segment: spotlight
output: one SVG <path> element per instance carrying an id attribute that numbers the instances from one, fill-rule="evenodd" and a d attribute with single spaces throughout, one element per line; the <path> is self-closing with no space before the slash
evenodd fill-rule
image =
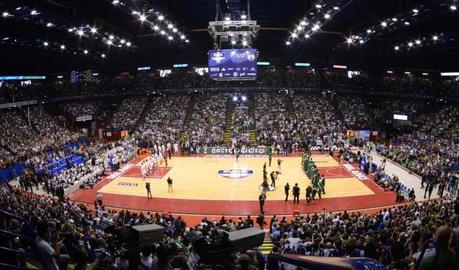
<path id="1" fill-rule="evenodd" d="M 133 16 L 134 15 L 138 15 L 140 13 L 137 11 L 132 11 Z"/>
<path id="2" fill-rule="evenodd" d="M 299 31 L 301 31 L 303 29 L 301 25 L 299 25 L 299 27 L 298 25 L 296 29 Z"/>
<path id="3" fill-rule="evenodd" d="M 399 20 L 396 18 L 392 18 L 392 21 L 397 22 Z"/>
<path id="4" fill-rule="evenodd" d="M 5 18 L 9 16 L 9 13 L 7 12 L 3 12 L 2 14 L 2 18 L 3 17 Z"/>
<path id="5" fill-rule="evenodd" d="M 111 34 L 109 37 L 110 40 L 113 40 L 114 38 L 113 34 L 112 36 Z"/>
<path id="6" fill-rule="evenodd" d="M 125 39 L 121 39 L 120 42 L 122 44 L 126 43 Z"/>
<path id="7" fill-rule="evenodd" d="M 366 32 L 367 34 L 371 34 L 372 32 L 371 28 L 370 30 L 369 28 Z"/>
<path id="8" fill-rule="evenodd" d="M 339 10 L 339 7 L 338 6 L 334 6 L 333 9 L 335 10 Z"/>
<path id="9" fill-rule="evenodd" d="M 112 3 L 113 5 L 117 5 L 121 2 L 118 0 L 113 0 Z"/>
<path id="10" fill-rule="evenodd" d="M 310 37 L 310 35 L 308 34 L 306 34 L 304 35 L 305 39 L 309 39 Z"/>
<path id="11" fill-rule="evenodd" d="M 409 47 L 412 47 L 413 45 L 412 41 L 411 43 L 410 41 L 408 44 Z"/>
<path id="12" fill-rule="evenodd" d="M 84 31 L 80 29 L 80 30 L 77 31 L 77 33 L 80 37 L 84 35 Z"/>
<path id="13" fill-rule="evenodd" d="M 185 40 L 186 43 L 190 43 L 189 42 L 188 38 L 187 40 Z"/>
<path id="14" fill-rule="evenodd" d="M 142 14 L 143 15 L 140 15 L 139 19 L 142 23 L 143 22 L 146 20 L 146 16 Z"/>
<path id="15" fill-rule="evenodd" d="M 173 25 L 172 24 L 168 24 L 167 27 L 168 29 L 172 29 L 173 27 Z"/>
<path id="16" fill-rule="evenodd" d="M 245 20 L 247 17 L 245 14 L 242 14 L 241 17 L 241 19 Z"/>
<path id="17" fill-rule="evenodd" d="M 43 44 L 46 48 L 49 44 L 48 42 L 44 42 Z"/>
<path id="18" fill-rule="evenodd" d="M 131 47 L 132 43 L 131 45 L 131 42 L 126 42 L 126 46 L 129 47 Z"/>
<path id="19" fill-rule="evenodd" d="M 349 45 L 353 43 L 353 42 L 352 38 L 347 38 L 346 41 Z"/>
<path id="20" fill-rule="evenodd" d="M 296 38 L 297 36 L 297 34 L 296 33 L 292 33 L 291 36 L 292 38 Z"/>
<path id="21" fill-rule="evenodd" d="M 291 42 L 289 41 L 287 41 L 284 43 L 288 46 L 292 45 L 291 44 Z"/>
<path id="22" fill-rule="evenodd" d="M 66 48 L 65 45 L 61 45 L 60 48 L 62 50 L 64 50 Z"/>
<path id="23" fill-rule="evenodd" d="M 225 21 L 230 21 L 232 19 L 228 16 L 226 16 L 225 19 Z"/>
<path id="24" fill-rule="evenodd" d="M 173 41 L 173 37 L 172 36 L 168 36 L 167 39 L 171 41 L 172 39 Z"/>
<path id="25" fill-rule="evenodd" d="M 318 9 L 321 9 L 322 7 L 322 5 L 318 4 L 317 4 L 314 6 Z"/>
<path id="26" fill-rule="evenodd" d="M 245 96 L 243 96 L 241 97 L 242 101 L 246 101 L 247 99 L 247 97 Z"/>
<path id="27" fill-rule="evenodd" d="M 420 12 L 419 11 L 418 9 L 414 9 L 412 10 L 415 15 Z"/>
<path id="28" fill-rule="evenodd" d="M 105 54 L 101 54 L 101 57 L 104 58 L 107 56 Z"/>
<path id="29" fill-rule="evenodd" d="M 239 101 L 238 100 L 238 97 L 237 96 L 233 96 L 233 99 L 231 99 L 235 102 Z"/>
<path id="30" fill-rule="evenodd" d="M 313 32 L 319 30 L 320 28 L 319 24 L 315 24 L 311 29 Z"/>
<path id="31" fill-rule="evenodd" d="M 73 28 L 69 28 L 68 31 L 69 32 L 73 32 L 74 29 Z"/>
<path id="32" fill-rule="evenodd" d="M 384 27 L 388 26 L 387 25 L 387 23 L 385 22 L 381 22 L 381 26 Z"/>
<path id="33" fill-rule="evenodd" d="M 421 43 L 421 41 L 419 40 L 415 40 L 415 43 L 418 45 L 422 44 Z"/>
<path id="34" fill-rule="evenodd" d="M 88 50 L 84 50 L 84 54 L 87 55 L 88 54 Z"/>
<path id="35" fill-rule="evenodd" d="M 163 29 L 160 33 L 161 35 L 165 35 L 166 33 Z"/>
<path id="36" fill-rule="evenodd" d="M 177 28 L 173 28 L 173 32 L 176 33 L 178 31 Z"/>
<path id="37" fill-rule="evenodd" d="M 183 34 L 182 36 L 181 34 L 180 39 L 184 40 L 186 38 Z"/>
<path id="38" fill-rule="evenodd" d="M 50 28 L 51 27 L 53 27 L 53 24 L 50 22 L 49 22 L 45 25 Z"/>
<path id="39" fill-rule="evenodd" d="M 232 40 L 231 43 L 232 45 L 236 45 L 236 41 L 234 40 Z"/>
<path id="40" fill-rule="evenodd" d="M 243 46 L 247 46 L 248 44 L 249 43 L 245 40 L 243 40 L 242 43 Z"/>
<path id="41" fill-rule="evenodd" d="M 408 26 L 410 25 L 410 22 L 406 21 L 403 23 Z"/>
<path id="42" fill-rule="evenodd" d="M 450 8 L 452 11 L 456 11 L 457 9 L 458 8 L 454 5 L 451 5 Z"/>
<path id="43" fill-rule="evenodd" d="M 90 32 L 94 34 L 97 33 L 97 29 L 94 27 L 92 27 L 90 31 L 92 31 Z"/>
<path id="44" fill-rule="evenodd" d="M 359 44 L 364 44 L 364 40 L 360 39 L 359 42 Z"/>
<path id="45" fill-rule="evenodd" d="M 32 10 L 30 13 L 31 17 L 32 16 L 38 15 L 38 12 L 36 10 Z"/>
<path id="46" fill-rule="evenodd" d="M 397 52 L 400 48 L 399 46 L 395 46 L 394 48 Z"/>
<path id="47" fill-rule="evenodd" d="M 435 35 L 431 38 L 435 41 L 439 40 L 438 39 L 438 36 Z"/>
<path id="48" fill-rule="evenodd" d="M 325 14 L 324 17 L 326 19 L 330 19 L 331 17 L 331 15 L 329 14 Z"/>
<path id="49" fill-rule="evenodd" d="M 160 21 L 164 20 L 164 16 L 163 15 L 159 15 L 157 19 Z"/>
<path id="50" fill-rule="evenodd" d="M 108 44 L 106 45 L 110 45 L 109 46 L 113 44 L 112 40 L 108 40 L 106 43 Z"/>
<path id="51" fill-rule="evenodd" d="M 303 21 L 300 22 L 300 25 L 303 26 L 307 25 L 307 22 L 303 20 Z"/>
<path id="52" fill-rule="evenodd" d="M 160 30 L 158 29 L 160 28 L 156 25 L 152 28 L 156 31 Z"/>

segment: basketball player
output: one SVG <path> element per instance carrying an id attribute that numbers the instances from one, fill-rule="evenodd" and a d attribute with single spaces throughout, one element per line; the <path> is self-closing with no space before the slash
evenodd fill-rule
<path id="1" fill-rule="evenodd" d="M 167 179 L 168 188 L 168 192 L 171 193 L 173 192 L 173 188 L 172 183 L 173 185 L 173 181 L 169 176 Z"/>
<path id="2" fill-rule="evenodd" d="M 151 183 L 147 182 L 146 181 L 145 186 L 147 193 L 147 198 L 152 198 L 151 187 L 150 189 L 150 184 Z"/>
<path id="3" fill-rule="evenodd" d="M 147 174 L 147 166 L 145 161 L 141 163 L 141 172 L 144 182 L 145 180 L 145 178 Z"/>
<path id="4" fill-rule="evenodd" d="M 278 167 L 278 171 L 281 172 L 281 166 L 282 160 L 280 159 L 277 160 Z"/>

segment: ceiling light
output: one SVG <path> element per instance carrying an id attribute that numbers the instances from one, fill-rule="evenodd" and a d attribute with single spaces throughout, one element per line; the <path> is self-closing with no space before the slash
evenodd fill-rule
<path id="1" fill-rule="evenodd" d="M 173 37 L 172 36 L 168 36 L 167 39 L 169 40 L 173 40 Z"/>
<path id="2" fill-rule="evenodd" d="M 88 54 L 88 50 L 84 50 L 84 53 L 85 55 Z"/>
<path id="3" fill-rule="evenodd" d="M 163 29 L 160 33 L 161 35 L 165 35 L 166 33 Z"/>
<path id="4" fill-rule="evenodd" d="M 381 22 L 381 26 L 384 27 L 388 26 L 387 25 L 387 23 L 385 22 Z"/>
<path id="5" fill-rule="evenodd" d="M 303 20 L 303 21 L 300 22 L 300 25 L 303 26 L 307 25 L 307 22 Z"/>
<path id="6" fill-rule="evenodd" d="M 190 43 L 189 42 L 188 38 L 187 40 L 185 40 L 186 43 Z"/>
<path id="7" fill-rule="evenodd" d="M 228 16 L 226 16 L 225 19 L 225 21 L 230 21 L 232 19 Z"/>
<path id="8" fill-rule="evenodd" d="M 94 27 L 92 27 L 90 31 L 92 32 L 90 33 L 94 33 L 93 34 L 97 32 L 97 29 Z"/>
<path id="9" fill-rule="evenodd" d="M 104 58 L 107 56 L 105 54 L 101 54 L 101 57 Z"/>
<path id="10" fill-rule="evenodd" d="M 392 18 L 392 21 L 397 22 L 399 20 L 396 18 Z"/>
<path id="11" fill-rule="evenodd" d="M 415 40 L 415 42 L 417 45 L 421 44 L 421 41 L 419 40 Z"/>
<path id="12" fill-rule="evenodd" d="M 360 44 L 364 44 L 364 40 L 360 39 L 359 42 Z"/>
<path id="13" fill-rule="evenodd" d="M 168 29 L 172 29 L 173 28 L 173 24 L 169 24 L 167 25 Z"/>
<path id="14" fill-rule="evenodd" d="M 152 28 L 157 31 L 159 30 L 159 27 L 156 25 Z"/>
<path id="15" fill-rule="evenodd" d="M 394 48 L 397 52 L 400 48 L 399 46 L 395 46 Z"/>
<path id="16" fill-rule="evenodd" d="M 326 19 L 330 19 L 331 17 L 331 15 L 329 14 L 325 14 L 324 17 Z"/>
<path id="17" fill-rule="evenodd" d="M 242 14 L 241 17 L 241 19 L 245 20 L 247 17 L 245 14 Z"/>
<path id="18" fill-rule="evenodd" d="M 35 16 L 33 15 L 38 15 L 38 12 L 36 10 L 32 10 L 30 13 L 30 15 Z"/>
<path id="19" fill-rule="evenodd" d="M 112 40 L 108 40 L 106 43 L 108 44 L 106 45 L 112 45 L 113 44 Z"/>
<path id="20" fill-rule="evenodd" d="M 145 15 L 141 14 L 143 15 L 140 15 L 139 19 L 142 23 L 143 22 L 147 19 Z"/>
<path id="21" fill-rule="evenodd" d="M 49 22 L 45 25 L 48 27 L 52 27 L 54 25 L 50 22 Z"/>
<path id="22" fill-rule="evenodd" d="M 413 45 L 412 41 L 411 43 L 410 41 L 408 44 L 409 47 L 412 47 Z"/>
<path id="23" fill-rule="evenodd" d="M 296 38 L 297 36 L 297 34 L 296 33 L 292 33 L 291 36 L 292 38 Z"/>
<path id="24" fill-rule="evenodd" d="M 243 46 L 247 46 L 248 44 L 249 43 L 245 40 L 243 40 L 242 43 Z"/>
<path id="25" fill-rule="evenodd" d="M 112 3 L 114 5 L 116 5 L 120 3 L 120 1 L 118 0 L 113 0 Z"/>
<path id="26" fill-rule="evenodd" d="M 62 50 L 66 49 L 65 48 L 65 45 L 61 45 L 60 48 Z"/>
<path id="27" fill-rule="evenodd" d="M 438 36 L 435 35 L 431 38 L 435 41 L 439 40 L 438 39 Z"/>
<path id="28" fill-rule="evenodd" d="M 417 14 L 418 12 L 419 14 L 419 10 L 417 9 L 413 9 L 413 11 L 412 9 L 413 13 Z"/>
<path id="29" fill-rule="evenodd" d="M 339 7 L 338 6 L 334 6 L 333 9 L 335 10 L 339 10 Z"/>
<path id="30" fill-rule="evenodd" d="M 303 29 L 302 26 L 299 25 L 299 27 L 298 25 L 296 29 L 299 31 L 301 31 Z"/>
<path id="31" fill-rule="evenodd" d="M 451 10 L 456 11 L 457 9 L 458 8 L 454 5 L 451 5 L 450 8 Z"/>
<path id="32" fill-rule="evenodd" d="M 80 30 L 77 31 L 77 33 L 79 36 L 83 36 L 84 35 L 84 31 L 80 29 Z"/>
<path id="33" fill-rule="evenodd" d="M 111 35 L 109 37 L 110 40 L 114 39 L 114 37 L 115 36 Z"/>
<path id="34" fill-rule="evenodd" d="M 320 29 L 320 26 L 317 24 L 315 24 L 312 28 L 311 30 L 314 31 L 316 31 Z"/>
<path id="35" fill-rule="evenodd" d="M 7 12 L 3 12 L 2 14 L 2 18 L 3 17 L 5 18 L 9 16 L 9 13 Z"/>
<path id="36" fill-rule="evenodd" d="M 46 48 L 49 44 L 48 42 L 44 42 L 43 44 Z"/>
<path id="37" fill-rule="evenodd" d="M 131 45 L 131 42 L 126 42 L 126 46 L 129 47 L 131 47 L 132 43 Z"/>
<path id="38" fill-rule="evenodd" d="M 291 42 L 290 41 L 286 41 L 285 43 L 287 46 L 291 45 Z"/>
<path id="39" fill-rule="evenodd" d="M 346 41 L 348 44 L 352 44 L 353 42 L 352 38 L 347 38 Z"/>
<path id="40" fill-rule="evenodd" d="M 184 40 L 186 38 L 184 37 L 186 36 L 182 35 L 181 34 L 180 39 Z"/>
<path id="41" fill-rule="evenodd" d="M 126 42 L 125 39 L 121 39 L 120 42 L 122 44 L 124 44 Z"/>
<path id="42" fill-rule="evenodd" d="M 318 4 L 317 4 L 314 6 L 318 9 L 321 9 L 322 7 L 322 5 Z"/>
<path id="43" fill-rule="evenodd" d="M 159 15 L 157 19 L 160 21 L 164 20 L 164 16 L 163 15 Z"/>
<path id="44" fill-rule="evenodd" d="M 307 39 L 311 38 L 310 37 L 310 35 L 308 34 L 306 34 L 303 36 Z"/>
<path id="45" fill-rule="evenodd" d="M 236 41 L 234 40 L 232 40 L 231 43 L 232 45 L 236 45 Z"/>
<path id="46" fill-rule="evenodd" d="M 138 15 L 140 13 L 137 11 L 132 11 L 133 16 L 134 15 Z"/>
<path id="47" fill-rule="evenodd" d="M 69 32 L 73 32 L 74 29 L 73 28 L 69 28 L 68 31 Z"/>
<path id="48" fill-rule="evenodd" d="M 176 33 L 178 31 L 177 28 L 173 28 L 173 32 Z"/>
<path id="49" fill-rule="evenodd" d="M 410 25 L 410 22 L 406 21 L 403 23 L 408 26 Z"/>
<path id="50" fill-rule="evenodd" d="M 372 32 L 371 28 L 370 30 L 369 28 L 366 32 L 367 34 L 371 34 Z"/>

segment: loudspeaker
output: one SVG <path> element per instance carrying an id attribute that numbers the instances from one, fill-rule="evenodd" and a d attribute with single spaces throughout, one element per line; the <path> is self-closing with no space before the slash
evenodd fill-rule
<path id="1" fill-rule="evenodd" d="M 159 242 L 163 240 L 164 232 L 165 228 L 159 225 L 154 224 L 150 224 L 148 225 L 143 225 L 133 226 L 132 229 L 136 234 L 137 236 L 135 241 L 140 247 L 152 245 L 154 243 L 155 243 Z"/>
<path id="2" fill-rule="evenodd" d="M 230 243 L 231 251 L 235 252 L 239 252 L 247 250 L 252 248 L 257 247 L 262 245 L 265 237 L 265 232 L 262 230 L 253 227 L 251 228 L 243 229 L 238 231 L 230 232 L 228 235 L 228 240 Z"/>

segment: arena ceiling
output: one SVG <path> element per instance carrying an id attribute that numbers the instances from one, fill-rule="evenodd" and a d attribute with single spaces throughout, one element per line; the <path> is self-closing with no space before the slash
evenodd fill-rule
<path id="1" fill-rule="evenodd" d="M 213 41 L 206 30 L 209 22 L 215 19 L 216 0 L 27 0 L 11 1 L 0 1 L 0 51 L 2 62 L 0 69 L 1 74 L 22 73 L 47 73 L 77 69 L 94 69 L 112 71 L 132 70 L 139 66 L 147 65 L 158 68 L 170 66 L 174 63 L 188 63 L 205 67 L 207 60 L 206 50 L 213 48 Z M 317 0 L 250 0 L 251 18 L 257 21 L 262 28 L 252 46 L 260 51 L 260 59 L 279 65 L 287 65 L 297 61 L 310 62 L 317 65 L 342 64 L 357 68 L 378 71 L 389 67 L 437 69 L 456 69 L 459 61 L 459 9 L 459 0 Z M 222 11 L 237 17 L 247 5 L 247 0 L 219 0 Z M 163 33 L 153 27 L 158 24 Z M 158 21 L 158 16 L 163 16 L 162 21 Z"/>

